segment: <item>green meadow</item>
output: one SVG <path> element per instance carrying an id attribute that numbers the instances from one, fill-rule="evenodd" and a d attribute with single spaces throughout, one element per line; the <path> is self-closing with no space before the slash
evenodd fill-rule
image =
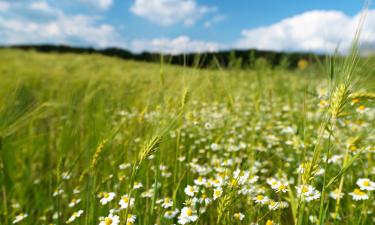
<path id="1" fill-rule="evenodd" d="M 129 61 L 93 54 L 63 54 L 3 49 L 0 52 L 0 224 L 44 224 L 157 225 L 182 224 L 211 225 L 237 224 L 282 225 L 329 224 L 366 225 L 375 224 L 375 138 L 374 134 L 375 104 L 375 57 L 361 57 L 354 53 L 346 56 L 333 56 L 321 61 L 301 61 L 299 68 L 291 69 L 286 65 L 272 66 L 260 58 L 246 68 L 237 67 L 204 69 L 171 65 L 164 62 L 156 63 Z"/>

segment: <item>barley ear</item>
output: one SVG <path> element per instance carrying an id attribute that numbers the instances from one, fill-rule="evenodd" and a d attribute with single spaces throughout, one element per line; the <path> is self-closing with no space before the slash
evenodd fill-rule
<path id="1" fill-rule="evenodd" d="M 140 164 L 148 157 L 155 153 L 160 146 L 162 140 L 161 136 L 156 135 L 147 142 L 142 149 L 139 154 L 138 158 L 139 162 L 138 163 Z"/>
<path id="2" fill-rule="evenodd" d="M 105 139 L 102 141 L 101 141 L 96 150 L 93 157 L 91 162 L 90 169 L 95 169 L 97 166 L 98 162 L 103 150 L 105 145 L 107 142 L 107 140 Z"/>

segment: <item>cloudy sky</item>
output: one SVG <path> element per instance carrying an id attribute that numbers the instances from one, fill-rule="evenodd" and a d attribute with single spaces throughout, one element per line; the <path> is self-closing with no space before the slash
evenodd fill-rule
<path id="1" fill-rule="evenodd" d="M 40 43 L 67 44 L 77 46 L 92 46 L 97 48 L 110 47 L 120 47 L 129 49 L 135 52 L 146 51 L 162 51 L 172 53 L 199 51 L 213 51 L 232 48 L 243 49 L 252 48 L 272 50 L 325 52 L 333 49 L 339 44 L 342 50 L 347 49 L 359 23 L 364 2 L 359 0 L 227 0 L 0 0 L 0 45 Z M 367 48 L 375 48 L 375 7 L 370 5 L 363 28 L 362 41 Z"/>

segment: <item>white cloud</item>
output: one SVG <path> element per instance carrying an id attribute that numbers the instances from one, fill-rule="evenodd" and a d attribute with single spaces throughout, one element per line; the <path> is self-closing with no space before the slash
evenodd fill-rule
<path id="1" fill-rule="evenodd" d="M 222 15 L 217 15 L 212 18 L 206 21 L 205 21 L 204 25 L 207 29 L 208 28 L 214 25 L 215 24 L 219 23 L 225 20 L 226 18 L 226 16 Z"/>
<path id="2" fill-rule="evenodd" d="M 212 42 L 208 42 L 197 40 L 193 40 L 186 36 L 180 36 L 173 39 L 165 38 L 161 38 L 149 40 L 134 40 L 131 45 L 133 51 L 138 52 L 144 51 L 159 52 L 167 53 L 172 54 L 176 54 L 194 52 L 212 52 L 217 51 L 221 48 L 220 44 Z"/>
<path id="3" fill-rule="evenodd" d="M 62 11 L 52 8 L 47 2 L 43 1 L 34 1 L 36 2 L 32 2 L 29 6 L 31 10 L 39 11 L 44 13 L 51 14 L 55 13 L 59 13 Z"/>
<path id="4" fill-rule="evenodd" d="M 200 5 L 197 4 L 195 0 L 134 0 L 134 2 L 130 9 L 130 11 L 136 15 L 144 18 L 154 23 L 164 26 L 168 26 L 173 25 L 178 23 L 182 23 L 186 26 L 190 26 L 194 24 L 197 20 L 201 19 L 204 15 L 210 12 L 216 11 L 217 8 Z"/>
<path id="5" fill-rule="evenodd" d="M 351 17 L 339 11 L 309 11 L 304 13 L 285 19 L 277 23 L 268 26 L 245 30 L 242 31 L 242 37 L 234 44 L 238 48 L 254 48 L 271 50 L 306 51 L 313 51 L 324 52 L 331 51 L 336 48 L 338 43 L 341 50 L 345 51 L 349 48 L 361 18 L 361 13 Z M 367 19 L 362 31 L 361 41 L 368 42 L 374 41 L 375 17 L 375 10 L 367 11 Z"/>
<path id="6" fill-rule="evenodd" d="M 0 43 L 5 44 L 36 43 L 70 44 L 100 47 L 106 47 L 115 45 L 120 47 L 124 46 L 119 34 L 113 26 L 100 22 L 100 18 L 96 16 L 73 14 L 65 14 L 62 10 L 53 7 L 43 1 L 39 1 L 28 5 L 14 5 L 15 13 L 19 15 L 23 13 L 17 13 L 17 9 L 21 12 L 29 12 L 25 14 L 36 12 L 41 19 L 35 18 L 30 19 L 26 16 L 11 16 L 13 15 L 0 14 Z"/>
<path id="7" fill-rule="evenodd" d="M 10 4 L 8 2 L 0 1 L 0 12 L 6 11 L 10 8 Z"/>
<path id="8" fill-rule="evenodd" d="M 113 0 L 79 0 L 85 3 L 89 3 L 89 4 L 98 8 L 102 10 L 106 10 L 110 8 L 113 4 Z"/>

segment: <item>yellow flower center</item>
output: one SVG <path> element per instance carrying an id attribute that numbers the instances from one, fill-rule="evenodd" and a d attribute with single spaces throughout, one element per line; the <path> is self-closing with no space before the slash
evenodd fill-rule
<path id="1" fill-rule="evenodd" d="M 264 199 L 264 196 L 263 195 L 259 195 L 255 198 L 260 201 Z"/>
<path id="2" fill-rule="evenodd" d="M 353 192 L 354 194 L 359 195 L 363 195 L 366 194 L 359 189 L 355 189 Z"/>
<path id="3" fill-rule="evenodd" d="M 128 203 L 129 202 L 129 198 L 126 196 L 125 196 L 121 199 L 123 199 L 123 202 Z"/>
<path id="4" fill-rule="evenodd" d="M 239 213 L 235 213 L 234 216 L 236 219 L 240 219 L 240 214 Z"/>
<path id="5" fill-rule="evenodd" d="M 363 185 L 368 187 L 369 185 L 370 187 L 370 182 L 366 180 L 366 181 L 363 182 Z"/>
<path id="6" fill-rule="evenodd" d="M 269 220 L 267 220 L 266 225 L 273 225 L 273 221 Z"/>
<path id="7" fill-rule="evenodd" d="M 106 217 L 104 223 L 105 221 L 105 225 L 111 225 L 113 221 L 112 219 L 107 217 L 107 219 Z"/>
<path id="8" fill-rule="evenodd" d="M 193 214 L 193 212 L 191 208 L 188 208 L 186 212 L 186 213 L 188 216 L 192 216 Z"/>
<path id="9" fill-rule="evenodd" d="M 359 110 L 365 110 L 367 108 L 363 105 L 361 105 L 360 107 L 359 105 Z"/>
<path id="10" fill-rule="evenodd" d="M 105 193 L 103 194 L 104 198 L 108 198 L 109 197 L 109 193 Z"/>
<path id="11" fill-rule="evenodd" d="M 303 186 L 302 191 L 301 189 L 302 193 L 305 193 L 309 191 L 309 189 L 305 186 Z"/>

